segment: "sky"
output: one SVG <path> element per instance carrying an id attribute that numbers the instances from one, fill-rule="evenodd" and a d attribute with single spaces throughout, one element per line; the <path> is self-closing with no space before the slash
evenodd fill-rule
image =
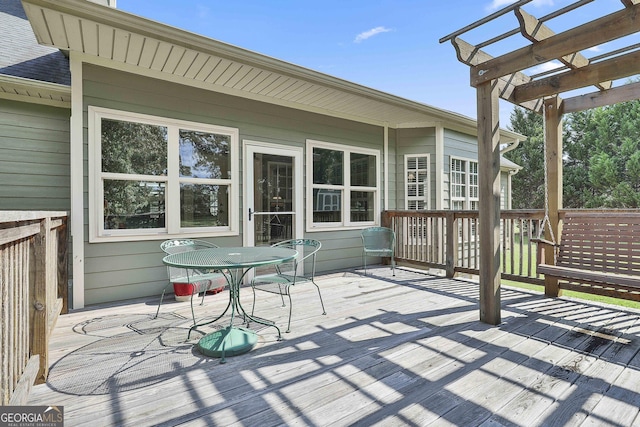
<path id="1" fill-rule="evenodd" d="M 401 97 L 476 118 L 476 90 L 469 85 L 469 67 L 458 61 L 453 46 L 448 42 L 440 44 L 438 40 L 510 4 L 513 0 L 223 0 L 117 0 L 117 8 L 131 13 L 271 57 Z M 562 19 L 552 20 L 546 24 L 557 33 L 622 8 L 621 0 L 595 0 L 578 11 L 566 14 Z M 516 27 L 517 22 L 512 12 L 497 20 L 485 30 L 474 30 L 462 36 L 465 41 L 477 43 Z M 541 17 L 577 0 L 534 0 L 522 8 L 536 17 Z M 525 44 L 522 37 L 507 39 L 493 54 L 489 46 L 487 52 L 496 56 Z M 513 107 L 510 103 L 500 101 L 500 126 L 509 127 L 509 117 Z M 591 54 L 584 52 L 587 57 L 596 55 L 597 46 Z"/>

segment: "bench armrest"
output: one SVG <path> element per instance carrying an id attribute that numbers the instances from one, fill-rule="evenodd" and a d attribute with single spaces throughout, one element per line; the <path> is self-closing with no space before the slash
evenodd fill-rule
<path id="1" fill-rule="evenodd" d="M 553 242 L 545 239 L 535 238 L 531 239 L 531 241 L 538 244 L 547 245 L 554 247 L 558 247 L 560 245 L 558 244 Z"/>
<path id="2" fill-rule="evenodd" d="M 547 250 L 554 251 L 559 247 L 559 244 L 550 241 L 545 239 L 534 238 L 530 241 L 537 243 L 537 248 L 536 261 L 538 265 L 545 264 L 546 259 L 545 254 Z"/>

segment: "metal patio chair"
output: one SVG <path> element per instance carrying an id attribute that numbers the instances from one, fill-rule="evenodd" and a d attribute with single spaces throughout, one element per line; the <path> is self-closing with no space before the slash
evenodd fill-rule
<path id="1" fill-rule="evenodd" d="M 290 332 L 290 328 L 292 309 L 291 289 L 303 283 L 311 282 L 317 289 L 323 311 L 322 314 L 326 316 L 326 313 L 319 286 L 314 281 L 316 262 L 316 256 L 322 245 L 320 241 L 309 239 L 293 239 L 274 244 L 273 246 L 290 248 L 298 251 L 298 256 L 291 261 L 281 264 L 275 266 L 276 272 L 272 274 L 268 274 L 254 277 L 251 283 L 254 296 L 252 310 L 252 316 L 255 308 L 256 298 L 255 290 L 260 290 L 281 295 L 283 307 L 286 306 L 284 296 L 287 295 L 289 300 L 289 318 L 286 332 Z M 303 273 L 304 266 L 308 269 Z"/>
<path id="2" fill-rule="evenodd" d="M 363 249 L 362 255 L 365 275 L 366 275 L 366 260 L 367 256 L 384 257 L 390 257 L 393 276 L 395 276 L 395 261 L 394 257 L 395 251 L 395 233 L 392 229 L 384 227 L 370 227 L 362 231 L 361 236 L 362 237 Z"/>
<path id="3" fill-rule="evenodd" d="M 193 299 L 194 295 L 202 294 L 201 306 L 204 302 L 204 298 L 208 290 L 217 290 L 227 285 L 226 277 L 221 273 L 205 271 L 201 271 L 194 269 L 189 270 L 175 267 L 167 266 L 169 281 L 168 285 L 164 287 L 156 312 L 155 319 L 157 317 L 167 289 L 175 284 L 183 284 L 192 288 L 190 293 L 186 298 L 190 299 L 191 311 L 194 324 L 196 323 L 193 305 Z M 215 244 L 200 240 L 192 239 L 171 239 L 164 241 L 161 245 L 161 249 L 166 255 L 209 248 L 215 248 L 220 247 Z M 177 295 L 176 300 L 181 300 Z"/>

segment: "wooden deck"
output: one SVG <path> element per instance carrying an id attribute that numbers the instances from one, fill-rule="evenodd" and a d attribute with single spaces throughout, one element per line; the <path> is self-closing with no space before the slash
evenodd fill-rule
<path id="1" fill-rule="evenodd" d="M 201 334 L 186 340 L 190 316 L 188 303 L 170 302 L 162 307 L 160 318 L 153 320 L 157 299 L 76 312 L 60 317 L 52 340 L 49 383 L 34 387 L 29 405 L 64 405 L 65 425 L 118 426 L 178 425 L 257 426 L 296 425 L 305 426 L 348 425 L 423 426 L 430 425 L 487 426 L 592 425 L 623 426 L 640 425 L 640 312 L 564 299 L 554 299 L 518 290 L 502 288 L 503 323 L 496 328 L 479 322 L 477 285 L 463 280 L 450 280 L 398 267 L 395 279 L 386 266 L 369 269 L 367 278 L 354 271 L 321 276 L 319 280 L 328 314 L 323 317 L 314 287 L 302 287 L 295 292 L 293 330 L 278 343 L 274 328 L 261 328 L 258 346 L 249 353 L 228 358 L 226 364 L 199 354 L 193 345 Z M 282 307 L 278 296 L 261 292 L 256 313 L 286 326 L 288 310 Z M 227 303 L 227 292 L 206 297 L 204 307 L 198 307 L 198 318 L 219 313 Z M 243 288 L 242 301 L 250 308 L 251 291 Z"/>

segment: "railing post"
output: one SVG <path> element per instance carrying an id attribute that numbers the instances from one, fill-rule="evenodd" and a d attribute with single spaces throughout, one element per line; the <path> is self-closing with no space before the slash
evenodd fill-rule
<path id="1" fill-rule="evenodd" d="M 68 223 L 67 218 L 63 218 L 63 225 L 57 229 L 57 283 L 58 297 L 62 299 L 62 307 L 61 314 L 65 314 L 68 313 L 68 226 L 67 228 Z"/>
<path id="2" fill-rule="evenodd" d="M 446 226 L 445 228 L 446 232 L 445 241 L 446 263 L 445 261 L 446 268 L 445 270 L 447 278 L 453 278 L 455 274 L 455 268 L 457 261 L 457 243 L 456 220 L 453 212 L 447 212 L 445 215 Z"/>
<path id="3" fill-rule="evenodd" d="M 30 355 L 40 355 L 40 367 L 36 379 L 36 383 L 42 383 L 46 381 L 48 370 L 48 350 L 47 346 L 48 328 L 48 311 L 47 298 L 48 272 L 47 263 L 50 262 L 50 246 L 48 236 L 50 232 L 51 220 L 50 216 L 40 220 L 40 233 L 35 236 L 33 249 L 32 266 L 33 279 L 31 283 L 30 302 L 31 321 L 30 324 Z"/>
<path id="4" fill-rule="evenodd" d="M 381 226 L 383 227 L 392 228 L 391 225 L 391 217 L 389 211 L 383 211 L 381 217 Z"/>

